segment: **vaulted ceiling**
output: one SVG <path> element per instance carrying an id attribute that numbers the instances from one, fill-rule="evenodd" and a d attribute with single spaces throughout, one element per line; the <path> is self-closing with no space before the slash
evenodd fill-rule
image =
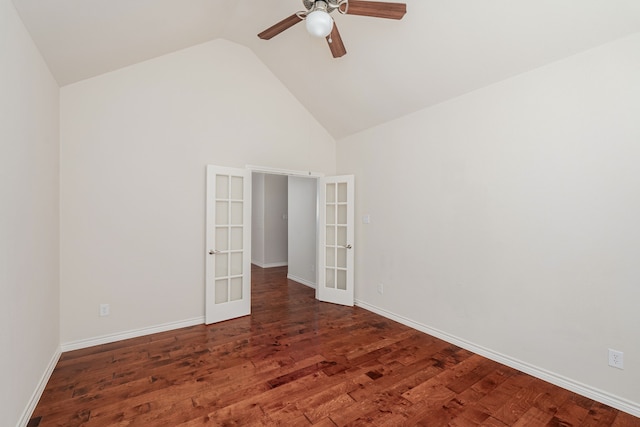
<path id="1" fill-rule="evenodd" d="M 324 39 L 316 39 L 307 34 L 303 25 L 297 25 L 268 41 L 259 39 L 256 34 L 304 7 L 300 0 L 12 0 L 58 83 L 62 86 L 216 38 L 223 38 L 250 48 L 336 139 L 343 137 L 633 33 L 640 32 L 640 0 L 407 0 L 407 15 L 400 21 L 334 14 L 348 53 L 340 59 L 333 59 Z"/>

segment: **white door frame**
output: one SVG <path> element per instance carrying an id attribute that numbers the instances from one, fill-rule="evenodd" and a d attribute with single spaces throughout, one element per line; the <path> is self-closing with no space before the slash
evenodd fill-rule
<path id="1" fill-rule="evenodd" d="M 292 170 L 252 165 L 245 165 L 244 169 L 248 172 L 247 181 L 249 188 L 249 203 L 252 191 L 252 186 L 251 177 L 253 173 L 260 173 L 278 175 L 292 176 L 310 178 L 314 178 L 318 183 L 320 178 L 325 177 L 325 174 L 320 172 L 308 171 Z M 317 250 L 315 264 L 316 262 L 316 277 L 315 298 L 319 299 L 318 295 L 319 281 L 319 274 L 320 254 Z M 320 235 L 319 212 L 319 201 L 317 198 L 316 203 L 316 242 L 319 242 Z M 208 165 L 207 168 L 211 167 L 226 168 L 223 166 L 218 166 Z M 251 285 L 249 282 L 249 294 L 251 291 Z M 249 218 L 253 215 L 250 211 Z M 206 243 L 210 245 L 211 241 Z"/>
<path id="2" fill-rule="evenodd" d="M 270 174 L 281 175 L 294 176 L 305 177 L 318 178 L 326 176 L 324 173 L 309 171 L 291 170 L 283 169 L 252 165 L 247 165 L 244 167 L 252 172 Z"/>

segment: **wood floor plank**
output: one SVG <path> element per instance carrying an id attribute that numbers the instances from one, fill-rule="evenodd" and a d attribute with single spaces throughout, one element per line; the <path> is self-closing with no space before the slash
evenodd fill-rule
<path id="1" fill-rule="evenodd" d="M 553 418 L 553 415 L 543 411 L 537 408 L 532 406 L 520 417 L 512 424 L 515 427 L 526 427 L 534 425 L 542 426 L 543 425 L 547 425 L 549 421 Z"/>
<path id="2" fill-rule="evenodd" d="M 315 388 L 312 393 L 306 396 L 301 396 L 301 398 L 297 399 L 296 406 L 307 415 L 311 422 L 314 423 L 323 418 L 322 414 L 316 414 L 321 406 L 333 401 L 338 396 L 348 395 L 351 402 L 355 401 L 350 395 L 351 392 L 362 387 L 362 385 L 373 380 L 362 374 L 356 377 L 349 377 L 349 379 L 345 376 L 333 385 L 327 384 Z M 329 380 L 336 381 L 335 377 Z"/>
<path id="3" fill-rule="evenodd" d="M 62 426 L 66 427 L 143 426 L 159 427 L 232 426 L 446 426 L 459 427 L 482 426 L 494 427 L 517 426 L 640 426 L 639 419 L 550 384 L 359 308 L 320 303 L 314 297 L 314 290 L 286 279 L 286 268 L 261 269 L 253 267 L 252 315 L 208 326 L 198 325 L 64 353 L 55 368 L 29 423 L 29 427 Z"/>
<path id="4" fill-rule="evenodd" d="M 427 359 L 408 366 L 401 365 L 396 369 L 391 369 L 386 374 L 379 378 L 350 393 L 350 394 L 356 401 L 368 399 L 371 395 L 384 392 L 402 395 L 402 394 L 442 372 L 442 370 L 433 366 L 433 360 Z"/>
<path id="5" fill-rule="evenodd" d="M 517 393 L 507 400 L 502 407 L 493 413 L 493 416 L 508 425 L 513 425 L 533 407 L 535 401 L 539 394 L 537 391 L 530 386 L 526 386 L 517 391 Z"/>
<path id="6" fill-rule="evenodd" d="M 638 418 L 626 413 L 622 412 L 618 412 L 618 413 L 611 427 L 629 427 L 638 425 Z"/>
<path id="7" fill-rule="evenodd" d="M 451 421 L 450 426 L 455 427 L 476 426 L 481 424 L 489 418 L 489 414 L 476 407 L 468 407 L 463 411 L 455 418 Z"/>

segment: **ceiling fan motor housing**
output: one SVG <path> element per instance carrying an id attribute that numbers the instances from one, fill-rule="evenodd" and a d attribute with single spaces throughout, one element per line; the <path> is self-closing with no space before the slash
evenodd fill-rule
<path id="1" fill-rule="evenodd" d="M 304 7 L 310 12 L 317 10 L 321 10 L 331 14 L 335 10 L 337 10 L 344 15 L 348 9 L 348 0 L 302 0 Z"/>

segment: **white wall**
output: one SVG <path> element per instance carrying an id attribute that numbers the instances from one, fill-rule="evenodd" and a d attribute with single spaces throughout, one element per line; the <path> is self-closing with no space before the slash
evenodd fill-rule
<path id="1" fill-rule="evenodd" d="M 91 343 L 92 338 L 162 325 L 201 320 L 204 313 L 205 164 L 240 167 L 250 164 L 275 168 L 335 172 L 335 142 L 332 138 L 249 50 L 224 40 L 216 40 L 61 88 L 61 336 L 66 348 Z M 98 317 L 99 303 L 111 304 L 111 316 Z"/>
<path id="2" fill-rule="evenodd" d="M 269 174 L 265 176 L 265 264 L 268 266 L 278 266 L 287 265 L 287 236 L 288 232 L 287 227 L 287 177 L 283 175 L 277 175 Z"/>
<path id="3" fill-rule="evenodd" d="M 59 354 L 59 275 L 58 264 L 59 248 L 58 215 L 59 201 L 59 141 L 58 137 L 59 89 L 9 0 L 0 0 L 0 130 L 0 340 L 3 344 L 0 360 L 3 372 L 0 388 L 0 423 L 9 426 L 26 423 L 47 376 Z"/>
<path id="4" fill-rule="evenodd" d="M 289 241 L 288 246 L 288 277 L 301 283 L 311 286 L 316 286 L 316 255 L 317 201 L 317 179 L 300 177 L 290 176 L 288 182 Z"/>
<path id="5" fill-rule="evenodd" d="M 287 177 L 283 175 L 266 174 L 254 172 L 252 176 L 252 263 L 263 268 L 267 268 L 287 265 Z"/>
<path id="6" fill-rule="evenodd" d="M 371 214 L 371 225 L 357 224 L 356 297 L 362 304 L 434 330 L 487 351 L 552 378 L 605 400 L 614 399 L 617 406 L 640 415 L 640 341 L 638 337 L 640 289 L 640 33 L 338 141 L 338 173 L 356 173 L 356 218 Z M 625 370 L 619 370 L 607 366 L 607 348 L 624 351 Z M 377 283 L 384 283 L 384 295 L 376 293 Z"/>
<path id="7" fill-rule="evenodd" d="M 265 263 L 264 247 L 265 235 L 264 215 L 265 181 L 265 175 L 261 173 L 252 173 L 252 218 L 251 239 L 252 263 L 261 266 Z"/>

